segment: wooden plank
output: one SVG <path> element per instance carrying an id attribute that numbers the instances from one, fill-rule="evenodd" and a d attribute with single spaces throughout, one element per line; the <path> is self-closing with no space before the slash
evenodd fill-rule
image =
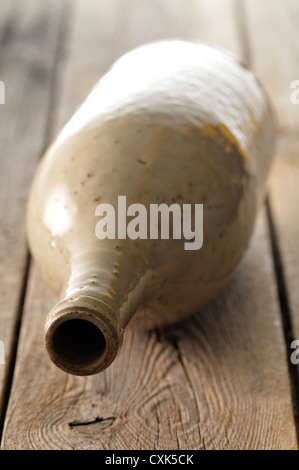
<path id="1" fill-rule="evenodd" d="M 1 2 L 1 31 L 5 30 L 2 36 L 0 59 L 0 78 L 5 84 L 5 104 L 0 105 L 0 140 L 1 144 L 0 171 L 0 238 L 1 242 L 0 263 L 0 274 L 1 278 L 0 289 L 1 306 L 0 311 L 0 338 L 4 343 L 6 358 L 6 365 L 0 365 L 0 422 L 5 396 L 5 390 L 9 376 L 14 346 L 14 337 L 19 319 L 19 312 L 27 260 L 27 251 L 25 233 L 25 206 L 29 187 L 36 164 L 45 144 L 45 136 L 47 124 L 47 115 L 50 101 L 52 76 L 57 46 L 57 34 L 59 27 L 61 11 L 60 1 L 54 0 L 45 3 L 32 0 L 9 2 L 13 9 L 12 16 L 6 1 L 3 4 L 5 12 L 9 14 L 7 23 L 3 19 Z"/>
<path id="2" fill-rule="evenodd" d="M 293 329 L 292 336 L 299 341 L 299 297 L 298 293 L 299 279 L 299 222 L 298 218 L 299 196 L 298 188 L 299 182 L 299 163 L 298 159 L 299 151 L 299 141 L 296 139 L 284 138 L 279 142 L 278 155 L 273 170 L 270 185 L 270 204 L 274 225 L 275 232 L 281 257 L 286 290 Z M 291 347 L 291 343 L 287 346 Z"/>
<path id="3" fill-rule="evenodd" d="M 246 20 L 248 27 L 248 32 L 251 54 L 251 65 L 257 72 L 266 89 L 271 97 L 276 110 L 279 127 L 282 132 L 287 133 L 296 133 L 299 126 L 299 115 L 298 106 L 292 105 L 290 99 L 290 95 L 293 90 L 290 88 L 291 82 L 299 78 L 298 72 L 299 52 L 299 38 L 298 34 L 299 14 L 298 2 L 295 0 L 287 0 L 282 2 L 279 0 L 265 0 L 261 2 L 258 0 L 244 0 Z"/>
<path id="4" fill-rule="evenodd" d="M 282 328 L 265 214 L 261 213 L 255 234 L 234 279 L 208 307 L 181 324 L 161 331 L 128 331 L 121 354 L 110 368 L 100 375 L 89 377 L 75 377 L 58 370 L 47 358 L 42 346 L 42 331 L 45 314 L 56 300 L 42 281 L 35 267 L 30 274 L 12 392 L 7 413 L 2 445 L 4 449 L 244 449 L 293 449 L 297 447 Z M 64 72 L 58 122 L 62 123 L 79 103 L 88 89 L 113 59 L 125 49 L 146 41 L 169 35 L 191 36 L 218 43 L 237 51 L 237 31 L 232 18 L 232 2 L 213 1 L 214 11 L 203 1 L 188 3 L 188 15 L 183 16 L 185 2 L 176 0 L 170 3 L 157 1 L 143 2 L 144 11 L 136 0 L 123 2 L 114 0 L 101 2 L 79 2 L 71 42 L 68 69 Z M 219 28 L 219 15 L 230 33 L 224 27 Z"/>
<path id="5" fill-rule="evenodd" d="M 267 88 L 275 106 L 282 133 L 278 146 L 277 158 L 274 166 L 270 183 L 269 204 L 273 226 L 273 236 L 277 246 L 278 268 L 283 299 L 283 309 L 286 320 L 288 348 L 290 348 L 292 339 L 299 339 L 299 298 L 298 294 L 299 276 L 299 220 L 298 216 L 299 198 L 298 188 L 299 184 L 299 141 L 297 136 L 299 128 L 299 104 L 291 103 L 290 96 L 293 91 L 290 87 L 291 82 L 299 79 L 298 63 L 299 55 L 299 44 L 298 35 L 299 13 L 298 2 L 291 0 L 283 2 L 266 0 L 262 2 L 255 0 L 245 3 L 248 20 L 248 33 L 250 45 L 253 52 L 253 62 L 258 73 Z M 271 8 L 271 27 L 268 34 L 264 34 L 263 23 L 268 14 Z M 298 413 L 299 399 L 298 380 L 294 379 L 295 397 Z M 265 53 L 260 52 L 264 49 Z M 292 349 L 289 349 L 291 355 Z"/>

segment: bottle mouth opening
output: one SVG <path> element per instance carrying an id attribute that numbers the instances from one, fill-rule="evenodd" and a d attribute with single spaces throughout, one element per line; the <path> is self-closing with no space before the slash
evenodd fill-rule
<path id="1" fill-rule="evenodd" d="M 71 319 L 63 322 L 54 330 L 52 341 L 52 346 L 62 361 L 66 363 L 71 363 L 72 365 L 80 368 L 88 366 L 98 361 L 106 350 L 106 341 L 104 336 L 100 329 L 92 322 L 82 319 Z"/>
<path id="2" fill-rule="evenodd" d="M 86 308 L 77 309 L 62 309 L 57 312 L 46 322 L 45 329 L 45 345 L 51 360 L 61 369 L 71 374 L 78 375 L 92 375 L 100 372 L 106 369 L 114 360 L 122 344 L 122 336 L 114 326 L 103 316 L 98 313 Z"/>

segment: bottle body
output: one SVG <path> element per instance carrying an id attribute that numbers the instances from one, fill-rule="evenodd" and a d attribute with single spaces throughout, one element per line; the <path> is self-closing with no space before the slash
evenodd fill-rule
<path id="1" fill-rule="evenodd" d="M 251 235 L 273 153 L 274 125 L 267 99 L 253 75 L 228 55 L 209 46 L 181 41 L 165 41 L 159 44 L 146 45 L 124 56 L 98 84 L 46 153 L 40 164 L 32 186 L 28 207 L 28 234 L 31 250 L 44 276 L 60 295 L 60 302 L 50 313 L 46 322 L 46 344 L 52 358 L 59 366 L 72 373 L 93 373 L 106 367 L 115 358 L 112 352 L 102 368 L 100 357 L 87 366 L 88 359 L 80 365 L 74 364 L 73 369 L 56 355 L 55 333 L 67 319 L 90 319 L 103 333 L 102 349 L 118 350 L 127 324 L 152 327 L 178 321 L 206 304 L 229 279 L 243 254 Z M 184 237 L 151 238 L 151 205 L 164 205 L 168 207 L 174 205 L 183 211 L 184 205 L 203 204 L 203 242 L 200 249 L 186 249 Z M 115 208 L 115 238 L 98 239 L 96 235 L 97 205 L 109 204 Z M 147 212 L 146 231 L 141 238 L 130 238 L 125 230 L 133 216 L 126 213 L 131 204 L 143 205 Z"/>

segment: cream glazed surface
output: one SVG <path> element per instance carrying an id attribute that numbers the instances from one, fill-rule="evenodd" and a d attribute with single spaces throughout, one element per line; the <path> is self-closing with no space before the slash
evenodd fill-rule
<path id="1" fill-rule="evenodd" d="M 205 305 L 232 275 L 248 243 L 253 228 L 258 206 L 262 199 L 267 175 L 272 157 L 275 131 L 269 103 L 255 76 L 225 52 L 204 44 L 174 40 L 145 45 L 125 54 L 98 83 L 43 157 L 33 182 L 28 206 L 27 227 L 31 250 L 44 276 L 60 295 L 60 300 L 48 315 L 46 323 L 46 346 L 53 361 L 64 370 L 81 375 L 99 372 L 111 363 L 121 344 L 124 329 L 128 324 L 151 327 L 179 320 Z M 95 235 L 95 207 L 101 203 L 110 203 L 116 207 L 119 194 L 127 196 L 127 204 L 140 203 L 147 207 L 153 203 L 204 204 L 203 247 L 196 251 L 184 251 L 184 240 L 98 240 Z M 57 332 L 64 323 L 76 319 L 83 319 L 98 327 L 104 338 L 100 352 L 85 360 L 65 353 L 65 347 L 57 346 Z"/>

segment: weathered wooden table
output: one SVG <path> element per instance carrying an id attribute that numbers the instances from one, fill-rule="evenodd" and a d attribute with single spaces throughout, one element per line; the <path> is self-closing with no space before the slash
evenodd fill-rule
<path id="1" fill-rule="evenodd" d="M 186 0 L 0 0 L 0 78 L 5 84 L 5 104 L 0 104 L 0 241 L 0 339 L 5 349 L 5 364 L 0 365 L 0 430 L 4 449 L 298 449 L 298 369 L 290 360 L 292 340 L 299 338 L 299 141 L 296 135 L 299 128 L 299 105 L 291 102 L 292 82 L 299 78 L 299 6 L 297 0 Z M 203 310 L 185 322 L 161 331 L 127 331 L 122 352 L 114 364 L 102 374 L 86 378 L 67 375 L 55 367 L 48 358 L 42 344 L 43 321 L 55 298 L 43 281 L 28 254 L 25 233 L 25 209 L 29 186 L 38 160 L 46 146 L 84 98 L 93 85 L 117 57 L 133 47 L 150 40 L 167 37 L 196 38 L 217 44 L 236 53 L 257 73 L 271 97 L 277 113 L 279 132 L 276 163 L 273 168 L 267 202 L 261 211 L 253 238 L 233 279 L 220 295 Z"/>

